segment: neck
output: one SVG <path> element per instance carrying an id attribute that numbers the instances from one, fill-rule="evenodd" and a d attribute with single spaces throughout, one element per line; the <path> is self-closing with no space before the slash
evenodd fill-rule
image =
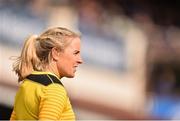
<path id="1" fill-rule="evenodd" d="M 55 64 L 51 63 L 46 67 L 45 71 L 47 71 L 53 73 L 60 78 L 60 76 L 58 72 L 57 65 L 56 67 L 55 63 L 53 63 Z"/>

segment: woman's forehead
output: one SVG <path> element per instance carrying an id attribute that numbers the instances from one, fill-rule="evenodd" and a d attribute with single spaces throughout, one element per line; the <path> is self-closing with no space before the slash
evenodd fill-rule
<path id="1" fill-rule="evenodd" d="M 73 38 L 69 44 L 65 49 L 70 49 L 74 51 L 75 50 L 81 51 L 80 50 L 81 42 L 80 38 Z"/>

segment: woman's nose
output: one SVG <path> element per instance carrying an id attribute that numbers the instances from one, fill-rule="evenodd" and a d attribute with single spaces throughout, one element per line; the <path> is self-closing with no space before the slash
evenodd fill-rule
<path id="1" fill-rule="evenodd" d="M 78 63 L 80 64 L 84 63 L 83 62 L 82 58 L 80 57 L 79 56 Z"/>

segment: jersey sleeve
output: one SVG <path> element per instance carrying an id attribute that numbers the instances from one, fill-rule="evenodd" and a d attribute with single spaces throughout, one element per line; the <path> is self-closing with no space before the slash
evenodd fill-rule
<path id="1" fill-rule="evenodd" d="M 67 99 L 67 95 L 65 90 L 64 87 L 58 84 L 50 84 L 52 85 L 48 85 L 45 91 L 44 95 L 41 100 L 40 102 L 39 111 L 39 120 L 58 120 L 60 117 L 62 113 L 64 108 L 66 105 Z"/>

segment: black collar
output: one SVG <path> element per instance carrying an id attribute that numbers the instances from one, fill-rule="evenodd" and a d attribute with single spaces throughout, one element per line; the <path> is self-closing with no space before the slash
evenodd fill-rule
<path id="1" fill-rule="evenodd" d="M 63 86 L 63 85 L 60 80 L 60 79 L 53 75 L 49 74 L 31 74 L 26 77 L 26 78 L 32 81 L 37 82 L 41 84 L 46 86 L 52 83 L 57 83 Z"/>

